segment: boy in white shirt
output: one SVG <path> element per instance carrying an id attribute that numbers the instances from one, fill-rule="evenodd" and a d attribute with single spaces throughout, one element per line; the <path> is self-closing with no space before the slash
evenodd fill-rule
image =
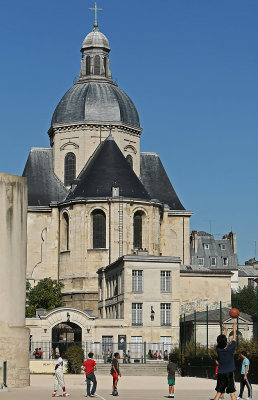
<path id="1" fill-rule="evenodd" d="M 55 372 L 54 391 L 51 397 L 57 397 L 58 386 L 60 386 L 62 388 L 63 392 L 62 396 L 64 397 L 68 397 L 70 394 L 66 393 L 65 386 L 63 371 L 63 353 L 62 356 L 58 358 L 57 363 L 55 367 Z"/>

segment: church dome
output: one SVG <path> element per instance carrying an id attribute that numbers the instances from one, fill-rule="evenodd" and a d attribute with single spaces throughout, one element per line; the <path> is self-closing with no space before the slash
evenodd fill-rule
<path id="1" fill-rule="evenodd" d="M 109 43 L 109 42 L 105 35 L 99 31 L 95 30 L 91 32 L 85 37 L 85 38 L 82 44 L 82 50 L 85 49 L 93 48 L 94 47 L 101 48 L 105 48 L 110 50 Z"/>
<path id="2" fill-rule="evenodd" d="M 76 122 L 97 123 L 119 123 L 128 125 L 133 127 L 140 128 L 140 123 L 138 113 L 132 101 L 127 94 L 120 89 L 117 85 L 109 82 L 102 82 L 94 81 L 82 82 L 78 81 L 73 87 L 68 90 L 59 103 L 56 108 L 52 118 L 51 125 L 67 124 Z"/>

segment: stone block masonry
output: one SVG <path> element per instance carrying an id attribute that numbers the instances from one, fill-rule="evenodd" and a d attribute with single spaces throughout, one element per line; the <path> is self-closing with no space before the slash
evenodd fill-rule
<path id="1" fill-rule="evenodd" d="M 26 286 L 27 222 L 27 183 L 25 178 L 17 176 L 0 173 L 0 252 L 1 258 L 0 281 L 0 302 L 1 306 L 0 321 L 0 365 L 2 366 L 4 361 L 7 361 L 7 387 L 23 387 L 28 386 L 30 381 L 29 372 L 29 331 L 25 326 L 25 308 Z"/>

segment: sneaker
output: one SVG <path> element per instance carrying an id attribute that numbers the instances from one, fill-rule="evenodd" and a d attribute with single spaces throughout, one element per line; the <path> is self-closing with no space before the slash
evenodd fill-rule
<path id="1" fill-rule="evenodd" d="M 90 397 L 96 397 L 94 398 L 99 397 L 95 394 L 91 394 Z"/>
<path id="2" fill-rule="evenodd" d="M 58 396 L 56 392 L 55 391 L 52 395 L 52 397 L 58 397 Z"/>
<path id="3" fill-rule="evenodd" d="M 238 395 L 237 400 L 241 399 L 243 398 L 239 396 Z"/>
<path id="4" fill-rule="evenodd" d="M 62 397 L 67 397 L 71 395 L 67 393 L 63 393 Z"/>

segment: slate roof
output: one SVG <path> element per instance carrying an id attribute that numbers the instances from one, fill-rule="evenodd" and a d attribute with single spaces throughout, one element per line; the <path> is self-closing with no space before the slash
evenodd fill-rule
<path id="1" fill-rule="evenodd" d="M 220 320 L 220 310 L 219 308 L 217 309 L 208 311 L 208 318 L 209 322 L 219 322 Z M 196 320 L 199 322 L 206 322 L 206 311 L 202 311 L 200 312 L 196 312 Z M 224 321 L 232 318 L 229 316 L 229 312 L 230 308 L 222 308 L 222 321 Z M 251 322 L 253 321 L 252 316 L 241 312 L 239 317 Z M 194 314 L 192 314 L 185 317 L 186 321 L 194 321 Z"/>
<path id="2" fill-rule="evenodd" d="M 180 265 L 180 272 L 185 273 L 183 272 L 190 273 L 196 273 L 201 272 L 205 274 L 227 274 L 231 273 L 231 270 L 225 269 L 227 268 L 221 269 L 217 269 L 208 268 L 204 266 L 194 265 Z"/>
<path id="3" fill-rule="evenodd" d="M 185 210 L 176 193 L 168 177 L 161 161 L 157 153 L 147 153 L 143 152 L 145 153 L 141 153 L 140 160 L 141 166 L 140 170 L 141 180 L 146 189 L 150 195 L 152 199 L 157 199 L 164 203 L 169 205 L 170 209 L 175 210 Z"/>
<path id="4" fill-rule="evenodd" d="M 204 258 L 204 266 L 210 269 L 219 270 L 217 269 L 227 270 L 225 269 L 233 270 L 237 270 L 238 262 L 237 254 L 233 250 L 232 246 L 229 239 L 215 239 L 213 235 L 210 234 L 203 231 L 199 231 L 198 234 L 198 248 L 196 254 L 192 244 L 190 247 L 191 264 L 198 265 L 199 258 Z M 211 260 L 212 256 L 216 258 L 216 265 L 214 266 L 211 265 Z M 224 257 L 228 259 L 228 265 L 226 266 L 223 261 Z M 205 248 L 205 245 L 209 245 L 209 249 Z M 221 246 L 223 244 L 225 247 L 224 251 Z"/>
<path id="5" fill-rule="evenodd" d="M 112 83 L 108 82 L 91 82 L 77 82 L 73 87 L 69 89 L 58 104 L 52 117 L 51 126 L 60 124 L 86 121 L 99 123 L 104 122 L 124 123 L 133 127 L 140 128 L 140 123 L 138 113 L 132 101 L 127 94 L 122 91 L 119 87 Z"/>
<path id="6" fill-rule="evenodd" d="M 128 198 L 150 200 L 150 196 L 143 185 L 134 172 L 111 135 L 105 141 L 101 143 L 93 156 L 82 172 L 78 177 L 79 182 L 73 191 L 71 191 L 67 197 L 67 200 L 82 198 L 100 198 L 111 197 L 112 193 L 112 187 L 119 187 L 119 195 Z"/>
<path id="7" fill-rule="evenodd" d="M 62 183 L 57 177 L 54 172 L 53 167 L 52 149 L 35 148 L 31 150 L 22 175 L 27 178 L 28 188 L 28 206 L 48 206 L 51 201 L 62 201 L 67 195 L 67 190 Z"/>
<path id="8" fill-rule="evenodd" d="M 238 275 L 242 277 L 258 277 L 258 270 L 254 268 L 251 266 L 246 265 L 244 266 L 238 266 Z"/>

